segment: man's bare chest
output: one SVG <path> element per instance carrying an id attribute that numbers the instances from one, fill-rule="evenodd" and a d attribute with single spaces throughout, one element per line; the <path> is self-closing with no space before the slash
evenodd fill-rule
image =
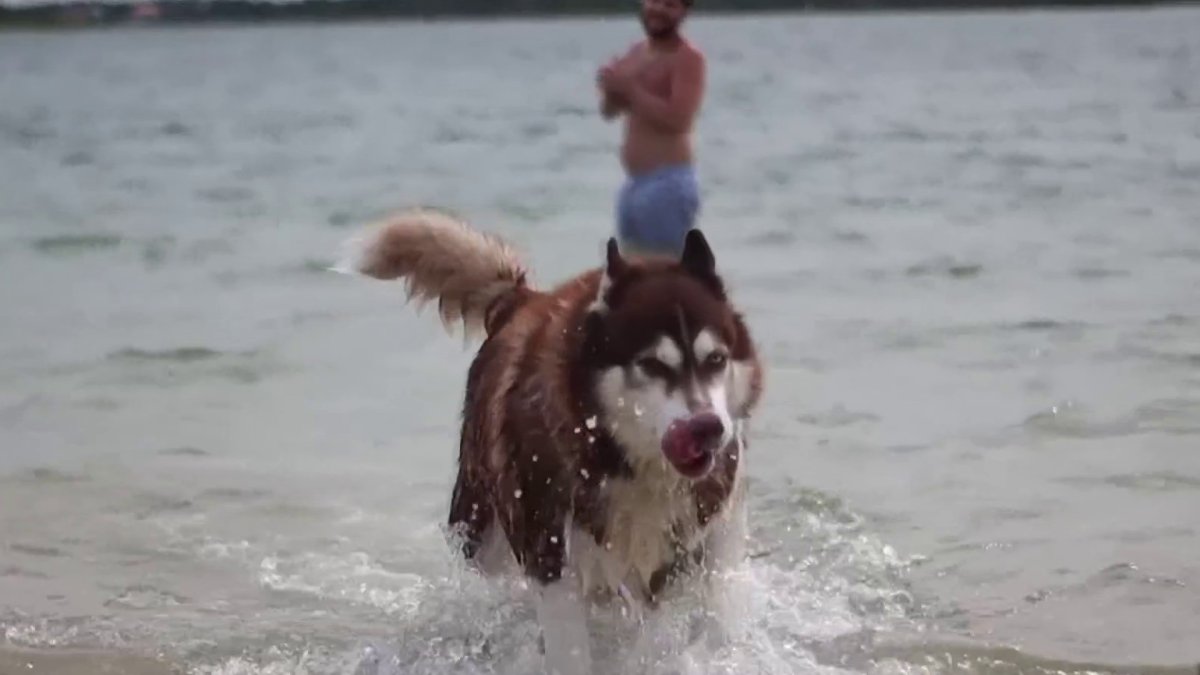
<path id="1" fill-rule="evenodd" d="M 673 77 L 673 65 L 674 59 L 670 56 L 646 54 L 640 57 L 636 66 L 637 72 L 637 78 L 640 84 L 652 92 L 664 97 L 670 94 Z"/>

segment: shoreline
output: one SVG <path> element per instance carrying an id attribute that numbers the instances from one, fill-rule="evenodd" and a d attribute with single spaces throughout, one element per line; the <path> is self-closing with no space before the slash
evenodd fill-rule
<path id="1" fill-rule="evenodd" d="M 1056 658 L 1007 646 L 995 646 L 959 637 L 947 636 L 941 640 L 930 643 L 917 639 L 912 644 L 901 641 L 882 645 L 870 654 L 871 659 L 894 659 L 907 665 L 926 665 L 950 655 L 976 663 L 1002 662 L 1019 667 L 1026 666 L 1039 672 L 1056 671 L 1066 673 L 1093 673 L 1141 675 L 1192 675 L 1200 672 L 1200 664 L 1176 663 L 1141 664 L 1137 663 L 1096 663 L 1087 661 Z M 185 675 L 189 670 L 184 665 L 152 657 L 127 648 L 26 647 L 0 642 L 0 675 L 46 674 L 51 675 Z"/>
<path id="2" fill-rule="evenodd" d="M 57 3 L 40 5 L 8 6 L 0 3 L 0 30 L 91 30 L 111 28 L 167 28 L 342 24 L 392 22 L 397 23 L 428 23 L 597 20 L 629 16 L 625 7 L 552 10 L 485 11 L 457 10 L 426 12 L 418 10 L 351 10 L 336 14 L 309 11 L 316 4 L 311 0 L 289 4 L 274 5 L 263 15 L 209 14 L 170 15 L 150 20 L 131 19 L 124 16 L 104 17 L 88 20 L 71 20 L 62 13 L 73 7 L 90 6 L 92 3 Z M 838 3 L 816 1 L 800 5 L 772 7 L 718 7 L 697 13 L 696 19 L 768 16 L 832 16 L 930 14 L 937 15 L 1043 12 L 1152 10 L 1200 7 L 1200 0 L 1054 0 L 1027 2 L 1016 0 L 987 0 L 972 4 L 934 0 L 887 3 L 858 2 Z M 262 8 L 264 3 L 254 0 L 228 0 L 228 6 L 240 8 Z M 123 9 L 132 5 L 111 5 Z"/>
<path id="3" fill-rule="evenodd" d="M 186 672 L 181 666 L 123 649 L 34 648 L 20 647 L 7 643 L 0 643 L 0 675 L 18 675 L 22 673 L 64 675 L 181 675 Z"/>

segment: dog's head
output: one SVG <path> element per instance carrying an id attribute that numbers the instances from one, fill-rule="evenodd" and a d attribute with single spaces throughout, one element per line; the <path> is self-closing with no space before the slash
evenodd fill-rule
<path id="1" fill-rule="evenodd" d="M 615 239 L 609 239 L 606 261 L 595 300 L 586 319 L 588 363 L 595 371 L 595 394 L 611 434 L 625 450 L 631 463 L 639 464 L 665 458 L 678 473 L 690 479 L 702 479 L 712 468 L 716 454 L 729 445 L 740 423 L 757 403 L 761 384 L 761 370 L 748 329 L 728 299 L 710 247 L 700 230 L 689 231 L 679 260 L 655 259 L 632 260 L 622 257 Z"/>

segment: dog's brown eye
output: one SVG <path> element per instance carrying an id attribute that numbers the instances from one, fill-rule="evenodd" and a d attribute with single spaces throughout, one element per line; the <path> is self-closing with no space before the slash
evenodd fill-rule
<path id="1" fill-rule="evenodd" d="M 705 362 L 705 366 L 710 369 L 716 370 L 724 368 L 727 362 L 727 358 L 725 354 L 721 352 L 713 352 L 706 357 Z"/>

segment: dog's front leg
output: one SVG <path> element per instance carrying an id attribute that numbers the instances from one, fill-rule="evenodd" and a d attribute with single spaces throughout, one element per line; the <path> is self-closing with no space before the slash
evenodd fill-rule
<path id="1" fill-rule="evenodd" d="M 737 633 L 744 618 L 741 604 L 745 594 L 739 587 L 741 566 L 746 562 L 748 528 L 744 484 L 739 481 L 732 495 L 727 509 L 714 520 L 706 542 L 706 572 L 704 576 L 706 583 L 705 595 L 706 623 L 710 639 L 722 644 L 729 641 Z"/>
<path id="2" fill-rule="evenodd" d="M 544 584 L 540 587 L 537 603 L 537 613 L 543 636 L 546 675 L 591 675 L 590 641 L 585 602 L 577 577 L 573 574 L 564 574 L 561 578 Z"/>

